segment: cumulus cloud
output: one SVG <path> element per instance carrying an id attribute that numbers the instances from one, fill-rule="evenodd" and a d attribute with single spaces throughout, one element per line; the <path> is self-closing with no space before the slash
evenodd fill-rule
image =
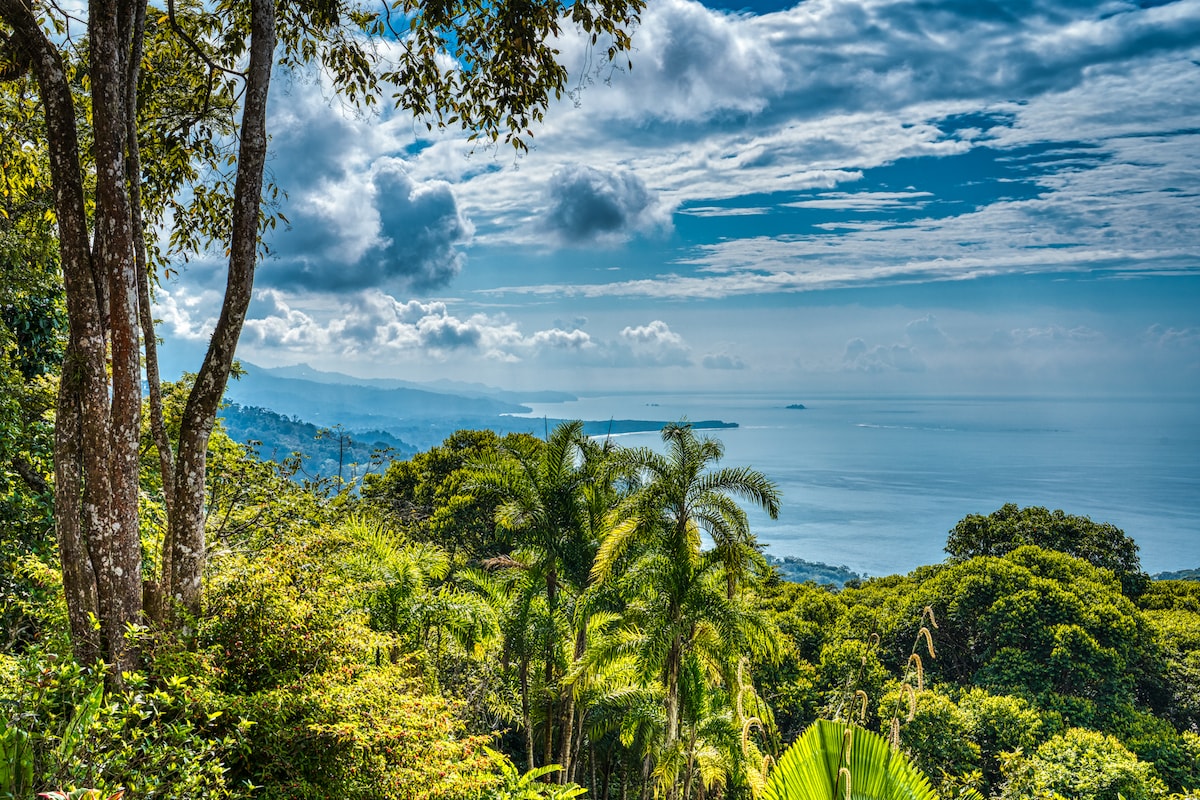
<path id="1" fill-rule="evenodd" d="M 177 287 L 170 291 L 160 287 L 155 293 L 153 314 L 171 335 L 185 341 L 198 342 L 207 340 L 215 329 L 217 318 L 215 311 L 220 296 L 214 291 L 190 292 L 185 287 Z"/>
<path id="2" fill-rule="evenodd" d="M 946 334 L 942 331 L 933 315 L 929 314 L 922 318 L 914 320 L 906 325 L 905 334 L 908 340 L 915 345 L 931 349 L 945 346 L 949 342 Z"/>
<path id="3" fill-rule="evenodd" d="M 723 370 L 742 370 L 746 368 L 744 361 L 737 355 L 726 352 L 704 354 L 701 363 L 706 369 Z"/>
<path id="4" fill-rule="evenodd" d="M 636 232 L 647 231 L 664 224 L 665 218 L 654 195 L 642 180 L 632 173 L 624 170 L 602 171 L 585 165 L 574 164 L 561 167 L 551 178 L 547 193 L 547 204 L 543 221 L 544 227 L 566 243 L 578 243 L 605 239 L 619 241 Z"/>
<path id="5" fill-rule="evenodd" d="M 619 351 L 623 351 L 619 357 L 625 357 L 633 363 L 644 365 L 679 366 L 691 364 L 690 349 L 683 337 L 676 333 L 662 320 L 654 320 L 646 324 L 635 326 L 627 326 L 620 331 L 620 339 L 617 344 Z"/>
<path id="6" fill-rule="evenodd" d="M 474 228 L 461 212 L 450 184 L 444 181 L 414 182 L 399 159 L 379 158 L 364 172 L 348 174 L 339 181 L 328 177 L 315 185 L 294 190 L 288 205 L 290 227 L 271 238 L 275 257 L 263 269 L 263 284 L 273 287 L 314 291 L 354 290 L 377 286 L 426 291 L 445 286 L 461 271 L 465 258 L 460 248 L 469 242 Z"/>
<path id="7" fill-rule="evenodd" d="M 877 345 L 869 347 L 861 338 L 855 338 L 847 342 L 842 360 L 845 369 L 852 371 L 874 373 L 897 371 L 902 372 L 920 372 L 925 370 L 925 363 L 913 347 L 905 344 Z"/>
<path id="8" fill-rule="evenodd" d="M 502 362 L 514 362 L 537 356 L 590 359 L 593 364 L 614 360 L 612 344 L 597 343 L 588 332 L 578 328 L 566 329 L 555 327 L 524 333 L 518 324 L 504 317 L 479 314 L 460 315 L 453 313 L 444 301 L 401 301 L 384 292 L 375 289 L 342 295 L 319 311 L 300 309 L 310 295 L 291 295 L 275 289 L 257 290 L 245 328 L 242 341 L 248 348 L 290 352 L 307 356 L 344 357 L 363 360 L 403 357 L 443 361 L 450 357 L 478 358 Z M 669 352 L 672 347 L 682 347 L 682 340 L 672 340 L 669 330 L 661 343 L 646 342 L 646 352 Z"/>
<path id="9" fill-rule="evenodd" d="M 529 339 L 530 344 L 539 348 L 549 348 L 559 350 L 575 351 L 589 348 L 594 346 L 590 334 L 580 329 L 565 330 L 558 328 L 535 332 Z"/>
<path id="10" fill-rule="evenodd" d="M 639 52 L 644 54 L 632 79 L 641 83 L 640 98 L 653 113 L 671 120 L 694 119 L 717 112 L 753 112 L 763 108 L 771 95 L 779 91 L 784 72 L 778 51 L 750 33 L 737 16 L 711 10 L 698 3 L 667 0 L 649 8 L 639 32 Z"/>

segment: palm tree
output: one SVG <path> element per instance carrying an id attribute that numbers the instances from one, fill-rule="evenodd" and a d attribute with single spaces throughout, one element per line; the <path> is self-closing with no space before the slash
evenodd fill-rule
<path id="1" fill-rule="evenodd" d="M 746 468 L 715 468 L 725 451 L 719 441 L 697 437 L 688 423 L 667 425 L 661 433 L 668 450 L 664 456 L 647 449 L 625 451 L 626 462 L 643 476 L 642 482 L 612 514 L 609 527 L 596 558 L 592 576 L 599 582 L 617 581 L 628 585 L 630 599 L 623 631 L 616 640 L 598 648 L 596 659 L 635 651 L 644 670 L 656 672 L 665 693 L 666 726 L 663 753 L 668 758 L 680 741 L 682 669 L 692 654 L 709 661 L 713 668 L 733 651 L 769 646 L 767 623 L 736 600 L 736 589 L 759 556 L 747 519 L 734 497 L 755 503 L 775 519 L 779 509 L 779 494 L 774 484 L 758 471 Z M 713 541 L 713 549 L 703 550 L 702 533 Z"/>
<path id="2" fill-rule="evenodd" d="M 488 454 L 472 462 L 465 484 L 468 490 L 491 493 L 503 499 L 496 511 L 497 527 L 514 535 L 518 551 L 507 562 L 493 561 L 491 565 L 525 569 L 543 588 L 546 613 L 551 623 L 568 632 L 573 643 L 571 662 L 580 660 L 586 645 L 586 615 L 576 614 L 575 601 L 589 581 L 598 544 L 598 531 L 614 500 L 613 475 L 607 464 L 612 448 L 592 442 L 584 435 L 581 421 L 560 424 L 543 444 L 503 445 L 497 453 Z M 577 750 L 574 695 L 568 683 L 558 684 L 570 668 L 561 661 L 560 637 L 548 636 L 544 638 L 544 686 L 547 690 L 543 764 L 552 761 L 554 729 L 561 730 L 559 763 L 564 767 L 561 778 L 571 780 L 573 755 Z"/>
<path id="3" fill-rule="evenodd" d="M 818 719 L 783 755 L 769 777 L 762 796 L 763 800 L 841 800 L 844 796 L 860 800 L 936 800 L 937 796 L 926 777 L 899 752 L 892 749 L 886 738 L 862 728 L 839 722 Z"/>
<path id="4" fill-rule="evenodd" d="M 441 659 L 443 632 L 465 650 L 492 638 L 499 630 L 495 611 L 475 593 L 465 591 L 447 582 L 450 569 L 449 556 L 441 548 L 425 543 L 409 543 L 385 526 L 360 516 L 352 516 L 340 526 L 351 545 L 343 564 L 364 591 L 364 603 L 372 629 L 404 637 L 413 648 L 428 650 L 430 634 L 435 634 L 437 643 L 432 664 L 434 678 Z"/>

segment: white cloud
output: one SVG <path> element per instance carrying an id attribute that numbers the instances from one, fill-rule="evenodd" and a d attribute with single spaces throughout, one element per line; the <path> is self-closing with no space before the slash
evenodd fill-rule
<path id="1" fill-rule="evenodd" d="M 726 14 L 687 0 L 661 0 L 648 6 L 634 41 L 633 68 L 592 76 L 577 98 L 551 106 L 525 157 L 471 146 L 458 131 L 427 134 L 402 113 L 360 118 L 323 102 L 318 85 L 296 85 L 274 102 L 274 179 L 288 192 L 292 229 L 273 243 L 279 256 L 262 267 L 262 284 L 280 293 L 260 296 L 246 338 L 255 347 L 315 348 L 374 366 L 412 359 L 470 370 L 481 361 L 607 367 L 650 365 L 742 366 L 737 345 L 673 316 L 688 340 L 654 318 L 681 309 L 654 301 L 722 298 L 1044 273 L 1147 275 L 1195 274 L 1200 235 L 1195 223 L 1200 147 L 1195 121 L 1200 111 L 1200 0 L 1181 0 L 1145 10 L 1130 3 L 1084 4 L 1042 0 L 1018 13 L 999 5 L 901 0 L 810 0 L 771 15 Z M 925 370 L 920 379 L 952 363 L 965 370 L 982 354 L 1083 358 L 1115 339 L 1087 340 L 1100 326 L 1040 320 L 1002 326 L 996 336 L 958 331 L 950 314 L 920 308 L 891 334 L 840 329 L 822 357 L 826 369 Z M 161 298 L 158 312 L 173 335 L 202 342 L 215 315 L 211 301 L 173 289 Z M 994 181 L 995 174 L 973 175 L 994 151 L 1010 154 L 1011 195 L 997 201 L 994 186 L 948 202 L 938 183 L 947 165 L 964 166 L 954 181 Z M 562 246 L 626 247 L 619 273 L 555 257 L 553 249 Z M 1174 317 L 1142 343 L 1185 357 L 1195 325 Z M 564 59 L 578 82 L 588 59 L 580 40 L 563 36 Z M 493 304 L 427 300 L 432 288 L 466 280 L 461 293 Z M 680 214 L 674 235 L 645 242 L 640 235 L 669 229 L 672 212 Z M 532 252 L 542 259 L 537 270 L 507 269 Z M 857 335 L 864 341 L 842 360 L 842 344 Z M 486 268 L 472 274 L 469 256 L 487 255 Z M 582 311 L 603 322 L 570 321 Z"/>
<path id="2" fill-rule="evenodd" d="M 707 369 L 720 370 L 743 370 L 747 367 L 741 357 L 735 354 L 727 352 L 706 353 L 701 360 L 701 364 Z"/>
<path id="3" fill-rule="evenodd" d="M 217 315 L 213 311 L 220 295 L 213 291 L 191 292 L 185 287 L 176 287 L 170 291 L 160 287 L 155 292 L 153 302 L 153 316 L 165 326 L 171 335 L 181 340 L 195 342 L 206 341 L 211 335 L 217 323 Z"/>
<path id="4" fill-rule="evenodd" d="M 691 364 L 690 348 L 681 336 L 675 332 L 662 320 L 654 320 L 646 324 L 635 326 L 627 326 L 620 331 L 620 342 L 616 350 L 618 360 L 627 360 L 644 365 L 680 366 Z"/>

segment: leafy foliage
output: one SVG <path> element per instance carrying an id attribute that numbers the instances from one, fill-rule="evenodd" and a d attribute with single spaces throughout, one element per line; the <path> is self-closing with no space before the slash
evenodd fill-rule
<path id="1" fill-rule="evenodd" d="M 1156 776 L 1151 765 L 1140 761 L 1113 736 L 1079 728 L 1070 728 L 1061 734 L 1054 736 L 1029 755 L 1016 758 L 1006 769 L 1009 781 L 1001 795 L 1002 800 L 1040 796 L 1050 792 L 1069 800 L 1148 800 L 1164 797 L 1167 793 L 1166 786 Z"/>
<path id="2" fill-rule="evenodd" d="M 331 479 L 337 477 L 343 485 L 355 486 L 364 475 L 377 468 L 385 455 L 388 460 L 413 454 L 413 448 L 384 431 L 348 432 L 337 426 L 330 429 L 299 421 L 266 409 L 230 404 L 222 410 L 220 418 L 229 437 L 236 442 L 249 444 L 257 455 L 265 459 L 284 461 L 296 454 L 301 457 L 300 471 L 314 479 Z"/>
<path id="3" fill-rule="evenodd" d="M 1066 514 L 1060 510 L 1050 511 L 1042 507 L 1019 508 L 1011 503 L 987 516 L 970 515 L 959 521 L 951 532 L 945 549 L 953 559 L 963 560 L 977 556 L 1000 556 L 1024 545 L 1032 545 L 1069 554 L 1111 571 L 1118 577 L 1126 594 L 1134 598 L 1146 588 L 1148 577 L 1141 569 L 1136 543 L 1117 527 L 1108 523 L 1095 523 L 1090 518 Z"/>

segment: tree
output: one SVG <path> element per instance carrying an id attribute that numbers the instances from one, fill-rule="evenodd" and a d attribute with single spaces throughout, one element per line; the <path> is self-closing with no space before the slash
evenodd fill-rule
<path id="1" fill-rule="evenodd" d="M 1086 517 L 1065 514 L 1062 510 L 1050 511 L 1043 507 L 1019 508 L 1010 502 L 988 516 L 970 515 L 960 520 L 950 532 L 945 549 L 957 562 L 981 555 L 1000 556 L 1026 544 L 1066 553 L 1112 571 L 1121 581 L 1124 594 L 1135 598 L 1148 586 L 1149 578 L 1141 569 L 1137 544 L 1120 529 L 1109 523 L 1097 523 Z"/>
<path id="2" fill-rule="evenodd" d="M 586 620 L 575 610 L 575 599 L 587 588 L 598 543 L 598 528 L 608 509 L 611 481 L 605 481 L 606 449 L 590 442 L 584 435 L 581 421 L 559 424 L 545 443 L 524 439 L 512 440 L 525 447 L 506 447 L 474 460 L 466 482 L 467 490 L 501 498 L 495 513 L 497 527 L 514 535 L 518 550 L 528 556 L 511 564 L 531 571 L 544 594 L 549 625 L 571 628 L 572 664 L 582 659 L 587 637 Z M 563 781 L 571 780 L 575 730 L 575 698 L 571 687 L 565 684 L 547 698 L 543 764 L 552 760 L 554 730 L 560 730 L 560 760 Z M 544 654 L 545 688 L 549 693 L 564 674 L 558 663 L 559 639 L 551 636 Z M 551 723 L 558 716 L 561 724 Z"/>
<path id="3" fill-rule="evenodd" d="M 509 449 L 522 447 L 519 440 L 530 439 L 528 434 L 511 433 L 501 438 L 491 430 L 459 430 L 439 445 L 402 461 L 393 461 L 383 474 L 364 475 L 362 497 L 410 540 L 436 543 L 447 549 L 454 562 L 475 560 L 507 553 L 510 548 L 503 536 L 498 536 L 494 517 L 499 498 L 480 491 L 468 491 L 472 462 L 502 448 Z"/>
<path id="4" fill-rule="evenodd" d="M 33 72 L 43 113 L 69 327 L 65 365 L 57 403 L 55 482 L 56 524 L 74 645 L 81 660 L 103 657 L 117 665 L 116 676 L 135 662 L 124 640 L 127 626 L 142 620 L 142 568 L 138 524 L 138 440 L 142 406 L 141 361 L 144 355 L 169 521 L 160 578 L 171 608 L 198 615 L 206 554 L 203 520 L 207 444 L 249 305 L 263 215 L 267 101 L 273 69 L 320 65 L 344 97 L 370 105 L 385 96 L 438 126 L 459 124 L 474 139 L 505 141 L 522 150 L 552 98 L 561 94 L 567 77 L 553 42 L 566 23 L 578 25 L 596 42 L 606 37 L 609 59 L 630 48 L 628 29 L 636 22 L 643 0 L 480 4 L 463 2 L 421 4 L 400 0 L 375 10 L 343 0 L 224 0 L 149 13 L 146 0 L 94 0 L 88 4 L 86 38 L 63 35 L 70 23 L 55 6 L 0 0 L 0 78 L 11 79 Z M 172 245 L 182 255 L 210 245 L 227 254 L 227 282 L 220 315 L 184 411 L 177 442 L 170 443 L 157 419 L 157 366 L 149 300 L 157 250 L 146 247 L 154 226 L 173 210 Z M 237 141 L 232 174 L 222 170 L 221 141 Z M 171 69 L 143 69 L 163 54 L 173 59 Z M 393 11 L 408 30 L 392 29 Z M 99 636 L 93 635 L 92 616 L 99 620 Z M 447 52 L 457 68 L 443 68 Z M 85 41 L 84 57 L 73 48 Z"/>
<path id="5" fill-rule="evenodd" d="M 925 671 L 932 676 L 1021 697 L 1063 714 L 1068 724 L 1090 725 L 1122 705 L 1135 703 L 1147 678 L 1142 667 L 1153 647 L 1152 635 L 1139 612 L 1111 574 L 1074 557 L 1026 545 L 1000 558 L 980 557 L 943 567 L 923 580 L 914 580 L 909 609 L 932 607 L 938 621 L 938 657 Z M 913 625 L 881 633 L 884 643 L 897 653 L 902 643 L 913 641 Z"/>
<path id="6" fill-rule="evenodd" d="M 670 424 L 661 433 L 668 452 L 665 456 L 645 448 L 625 452 L 630 467 L 642 474 L 642 483 L 617 509 L 597 555 L 592 575 L 599 582 L 629 579 L 645 597 L 644 605 L 631 603 L 630 610 L 639 615 L 638 659 L 645 669 L 658 671 L 664 688 L 666 714 L 665 751 L 672 751 L 680 740 L 684 668 L 709 643 L 737 649 L 760 637 L 765 628 L 760 617 L 736 601 L 736 588 L 753 563 L 761 557 L 744 512 L 732 496 L 755 502 L 774 519 L 780 507 L 777 487 L 760 472 L 747 468 L 713 468 L 725 453 L 718 440 L 697 437 L 689 424 Z M 701 533 L 709 535 L 714 548 L 704 552 Z M 619 575 L 619 565 L 628 569 L 627 577 Z"/>
<path id="7" fill-rule="evenodd" d="M 1000 796 L 1004 800 L 1051 795 L 1069 800 L 1150 800 L 1167 796 L 1167 788 L 1155 774 L 1152 765 L 1140 761 L 1113 736 L 1079 728 L 1071 728 L 1043 743 L 1036 751 L 1017 759 L 1006 771 L 1009 780 Z"/>

